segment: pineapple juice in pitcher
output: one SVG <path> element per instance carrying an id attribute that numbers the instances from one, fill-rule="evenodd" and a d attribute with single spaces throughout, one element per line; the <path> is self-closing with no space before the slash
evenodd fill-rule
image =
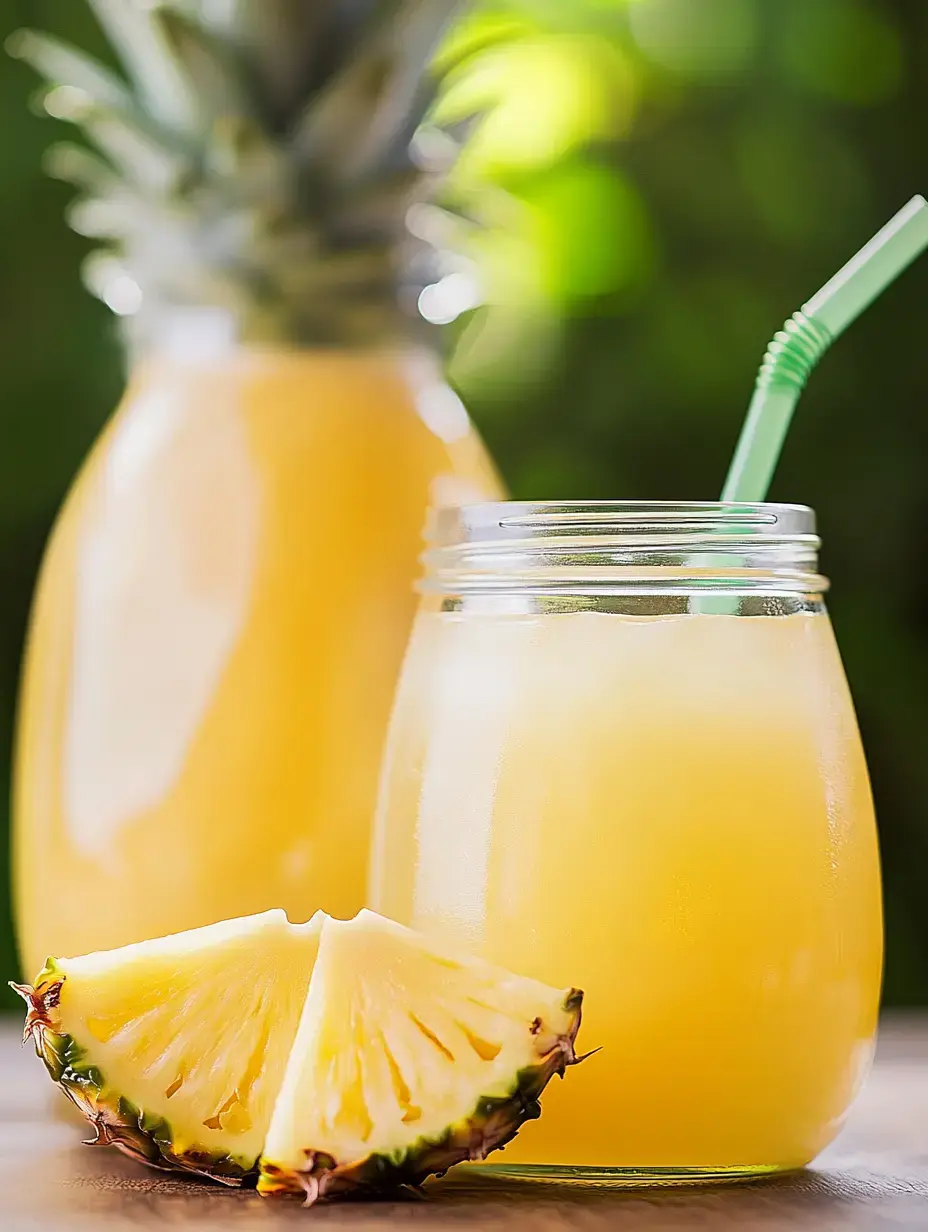
<path id="1" fill-rule="evenodd" d="M 506 1166 L 602 1170 L 619 1178 L 661 1180 L 760 1173 L 803 1166 L 834 1137 L 868 1067 L 876 1023 L 882 952 L 879 870 L 871 795 L 853 709 L 822 596 L 812 511 L 791 506 L 513 505 L 444 513 L 433 529 L 423 600 L 397 698 L 381 791 L 371 889 L 374 908 L 420 928 L 463 941 L 492 960 L 546 981 L 576 980 L 585 991 L 583 1045 L 603 1050 L 548 1093 L 543 1119 L 525 1128 L 502 1160 Z"/>
<path id="2" fill-rule="evenodd" d="M 320 908 L 347 916 L 364 907 L 370 832 L 381 750 L 396 679 L 415 609 L 412 585 L 428 504 L 496 498 L 502 493 L 489 458 L 441 373 L 414 309 L 417 287 L 435 276 L 434 262 L 406 230 L 407 213 L 433 186 L 435 173 L 408 146 L 429 104 L 429 90 L 415 87 L 458 3 L 249 0 L 221 5 L 92 4 L 124 70 L 121 76 L 34 30 L 17 34 L 10 47 L 47 79 L 54 114 L 85 124 L 94 153 L 69 147 L 57 153 L 56 170 L 82 191 L 73 221 L 104 244 L 86 266 L 91 287 L 123 320 L 130 369 L 126 394 L 65 501 L 48 546 L 32 614 L 18 723 L 13 812 L 17 928 L 24 967 L 32 975 L 49 955 L 110 948 L 276 907 L 304 920 Z"/>
<path id="3" fill-rule="evenodd" d="M 245 348 L 235 353 L 192 359 L 163 356 L 140 367 L 116 416 L 83 469 L 51 537 L 32 614 L 19 720 L 15 791 L 15 860 L 19 940 L 26 970 L 38 971 L 49 953 L 105 949 L 279 906 L 301 921 L 320 907 L 350 917 L 365 903 L 370 826 L 384 732 L 414 608 L 411 586 L 427 504 L 463 492 L 493 492 L 496 478 L 462 407 L 443 424 L 440 413 L 452 396 L 428 358 L 393 354 Z"/>

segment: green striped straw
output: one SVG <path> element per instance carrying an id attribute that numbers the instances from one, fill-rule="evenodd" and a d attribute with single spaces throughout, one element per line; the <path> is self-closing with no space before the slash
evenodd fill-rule
<path id="1" fill-rule="evenodd" d="M 765 501 L 797 404 L 809 377 L 832 343 L 928 246 L 928 202 L 918 194 L 810 300 L 778 332 L 765 353 L 738 445 L 721 495 L 722 502 L 753 503 Z M 698 594 L 690 598 L 690 612 L 724 615 L 736 614 L 740 608 L 739 596 Z M 736 568 L 740 558 L 715 557 L 712 566 L 717 569 L 727 563 Z"/>
<path id="2" fill-rule="evenodd" d="M 831 344 L 928 246 L 928 202 L 918 194 L 839 272 L 787 322 L 771 343 L 764 358 L 735 455 L 720 498 L 726 502 L 753 503 L 765 500 L 798 401 L 812 372 Z"/>

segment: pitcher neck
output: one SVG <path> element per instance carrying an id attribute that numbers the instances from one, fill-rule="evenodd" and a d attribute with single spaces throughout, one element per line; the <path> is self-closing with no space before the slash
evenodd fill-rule
<path id="1" fill-rule="evenodd" d="M 254 308 L 246 314 L 211 306 L 169 307 L 123 320 L 123 335 L 131 368 L 150 360 L 219 362 L 235 354 L 252 351 L 357 353 L 386 352 L 438 352 L 441 333 L 400 300 L 388 299 L 354 305 L 352 312 L 334 312 L 325 327 L 314 317 L 312 322 L 298 317 L 286 319 L 262 317 Z"/>

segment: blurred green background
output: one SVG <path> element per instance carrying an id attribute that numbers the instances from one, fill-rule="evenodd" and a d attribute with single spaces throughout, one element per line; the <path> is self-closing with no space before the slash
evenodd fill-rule
<path id="1" fill-rule="evenodd" d="M 718 494 L 760 357 L 772 332 L 916 191 L 928 191 L 928 6 L 897 0 L 503 0 L 477 4 L 451 35 L 438 60 L 445 82 L 435 118 L 450 123 L 481 112 L 448 197 L 479 219 L 482 229 L 429 298 L 429 315 L 448 324 L 450 368 L 517 497 L 712 499 Z M 928 1005 L 928 756 L 928 588 L 926 583 L 928 374 L 924 365 L 928 266 L 923 264 L 894 287 L 825 361 L 804 398 L 771 497 L 811 503 L 819 510 L 827 570 L 835 584 L 831 605 L 867 744 L 880 821 L 888 930 L 887 1001 Z M 41 153 L 59 133 L 25 105 L 37 85 L 27 68 L 0 62 L 0 366 L 0 555 L 4 600 L 0 615 L 0 772 L 7 780 L 20 656 L 30 596 L 45 539 L 69 480 L 119 396 L 123 363 L 111 316 L 79 284 L 78 267 L 89 246 L 61 222 L 73 190 L 43 177 Z M 39 26 L 102 53 L 102 37 L 78 0 L 0 0 L 0 40 L 20 25 Z M 0 925 L 0 971 L 16 970 L 6 900 Z M 478 286 L 489 306 L 472 309 Z"/>

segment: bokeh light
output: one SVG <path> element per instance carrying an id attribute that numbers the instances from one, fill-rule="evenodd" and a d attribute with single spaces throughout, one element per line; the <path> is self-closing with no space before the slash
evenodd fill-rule
<path id="1" fill-rule="evenodd" d="M 758 0 L 630 0 L 629 17 L 632 36 L 643 54 L 656 65 L 671 72 L 698 79 L 729 75 L 745 68 L 754 53 L 758 36 Z"/>

